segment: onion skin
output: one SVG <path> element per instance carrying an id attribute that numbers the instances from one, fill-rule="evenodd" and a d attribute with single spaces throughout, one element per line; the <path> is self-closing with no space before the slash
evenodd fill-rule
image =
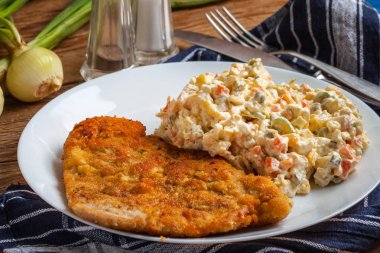
<path id="1" fill-rule="evenodd" d="M 8 90 L 12 95 L 21 101 L 26 102 L 33 102 L 38 101 L 48 96 L 61 88 L 63 81 L 63 67 L 60 58 L 51 50 L 39 47 L 28 49 L 13 59 L 9 67 L 6 79 Z"/>
<path id="2" fill-rule="evenodd" d="M 2 114 L 4 105 L 4 97 L 3 92 L 0 86 L 0 116 Z"/>

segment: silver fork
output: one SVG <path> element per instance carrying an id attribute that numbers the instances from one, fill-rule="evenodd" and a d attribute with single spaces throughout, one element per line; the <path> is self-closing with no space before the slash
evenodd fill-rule
<path id="1" fill-rule="evenodd" d="M 230 42 L 235 42 L 247 47 L 257 48 L 274 55 L 286 55 L 293 56 L 304 61 L 312 66 L 317 67 L 320 71 L 315 72 L 314 77 L 331 83 L 345 89 L 359 97 L 366 102 L 379 106 L 380 106 L 380 89 L 373 84 L 365 80 L 336 68 L 311 57 L 305 55 L 294 51 L 286 50 L 275 50 L 272 48 L 267 46 L 264 41 L 261 40 L 248 31 L 231 13 L 227 8 L 223 6 L 221 11 L 215 8 L 215 12 L 211 11 L 206 14 L 207 19 L 219 34 L 226 40 Z"/>
<path id="2" fill-rule="evenodd" d="M 265 51 L 269 51 L 265 43 L 261 40 L 252 34 L 238 22 L 236 18 L 231 14 L 227 8 L 223 6 L 222 9 L 228 17 L 234 24 L 234 25 L 230 22 L 228 20 L 218 9 L 215 9 L 216 14 L 212 11 L 206 14 L 207 18 L 212 25 L 222 37 L 226 40 L 230 42 L 236 42 L 244 46 L 248 47 L 252 47 L 261 49 Z M 239 27 L 240 31 L 237 29 Z"/>
<path id="3" fill-rule="evenodd" d="M 257 48 L 275 55 L 282 55 L 280 54 L 295 56 L 301 60 L 305 55 L 294 51 L 286 50 L 276 50 L 266 45 L 266 43 L 249 32 L 231 13 L 227 8 L 223 6 L 222 8 L 224 15 L 219 9 L 215 9 L 215 12 L 211 11 L 208 13 L 206 13 L 206 17 L 219 34 L 225 39 L 230 42 L 235 42 L 247 47 L 252 47 Z M 313 63 L 309 64 L 314 67 Z M 310 62 L 307 59 L 306 62 Z"/>

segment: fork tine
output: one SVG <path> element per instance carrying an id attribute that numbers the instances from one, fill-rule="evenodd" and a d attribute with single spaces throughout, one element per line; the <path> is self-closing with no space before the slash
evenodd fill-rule
<path id="1" fill-rule="evenodd" d="M 247 47 L 251 47 L 243 41 L 234 34 L 230 29 L 226 27 L 222 21 L 211 11 L 210 10 L 210 14 L 215 21 L 219 26 L 223 31 L 229 35 L 232 40 L 236 42 L 241 44 L 242 45 Z"/>
<path id="2" fill-rule="evenodd" d="M 228 16 L 234 23 L 235 25 L 239 27 L 244 34 L 253 40 L 258 43 L 262 46 L 265 46 L 265 43 L 261 40 L 255 36 L 250 33 L 246 28 L 242 26 L 240 22 L 237 21 L 237 20 L 224 5 L 222 8 L 224 11 Z"/>
<path id="3" fill-rule="evenodd" d="M 236 36 L 241 39 L 245 42 L 251 46 L 256 48 L 257 47 L 261 47 L 261 45 L 256 43 L 256 42 L 251 40 L 251 39 L 246 37 L 242 35 L 241 36 L 241 32 L 237 30 L 235 26 L 229 21 L 224 16 L 218 9 L 215 9 L 215 10 L 218 15 L 224 22 L 235 34 L 235 36 Z"/>
<path id="4" fill-rule="evenodd" d="M 218 26 L 210 16 L 207 12 L 206 15 L 205 13 L 206 17 L 217 32 L 226 40 L 230 42 L 233 42 L 229 36 Z"/>

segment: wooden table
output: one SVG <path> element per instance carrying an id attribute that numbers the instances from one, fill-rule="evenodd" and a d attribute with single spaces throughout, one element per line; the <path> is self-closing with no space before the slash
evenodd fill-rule
<path id="1" fill-rule="evenodd" d="M 19 183 L 26 184 L 20 172 L 17 161 L 17 146 L 20 135 L 22 131 L 28 122 L 36 112 L 53 98 L 73 87 L 83 82 L 83 80 L 79 73 L 79 69 L 83 63 L 88 33 L 88 26 L 86 26 L 59 45 L 54 51 L 62 58 L 65 78 L 63 88 L 58 92 L 48 98 L 36 103 L 24 103 L 17 100 L 5 91 L 5 105 L 3 113 L 0 117 L 0 195 L 11 184 Z M 287 1 L 285 0 L 230 0 L 221 3 L 190 9 L 177 10 L 173 12 L 173 21 L 175 29 L 184 29 L 217 36 L 217 34 L 209 24 L 204 14 L 206 11 L 211 10 L 218 6 L 224 5 L 228 7 L 245 26 L 249 27 L 253 27 L 277 10 Z M 14 21 L 25 41 L 29 41 L 61 10 L 71 1 L 67 0 L 57 0 L 55 1 L 31 1 L 14 15 Z M 188 48 L 191 45 L 177 40 L 180 49 Z"/>
<path id="2" fill-rule="evenodd" d="M 83 80 L 79 73 L 79 70 L 84 60 L 84 56 L 88 33 L 88 26 L 86 26 L 58 46 L 54 51 L 62 58 L 64 69 L 65 79 L 63 88 L 58 92 L 46 99 L 42 101 L 34 103 L 23 103 L 15 99 L 5 91 L 5 107 L 3 113 L 0 117 L 0 194 L 4 192 L 9 185 L 19 183 L 24 184 L 26 183 L 20 172 L 17 161 L 17 146 L 20 135 L 25 126 L 37 111 L 52 99 L 62 93 L 83 82 Z M 205 17 L 204 13 L 216 7 L 226 5 L 241 22 L 245 26 L 250 28 L 256 25 L 272 14 L 288 1 L 286 0 L 227 0 L 225 2 L 192 9 L 177 10 L 173 12 L 173 20 L 175 29 L 184 29 L 216 36 L 218 35 L 208 23 Z M 32 1 L 14 15 L 14 20 L 21 34 L 26 41 L 31 40 L 47 23 L 51 19 L 71 1 L 67 0 L 57 0 L 55 1 Z M 177 40 L 177 43 L 181 49 L 187 48 L 191 45 Z M 373 252 L 379 252 L 375 248 Z"/>

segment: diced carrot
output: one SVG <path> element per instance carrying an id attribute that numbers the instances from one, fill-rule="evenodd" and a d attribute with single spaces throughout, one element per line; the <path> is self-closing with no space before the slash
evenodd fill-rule
<path id="1" fill-rule="evenodd" d="M 284 170 L 288 170 L 293 167 L 293 159 L 290 157 L 288 157 L 288 158 L 281 161 L 280 164 L 280 168 Z"/>
<path id="2" fill-rule="evenodd" d="M 277 172 L 279 172 L 279 168 L 280 162 L 276 159 L 272 157 L 266 157 L 265 164 L 265 171 L 267 175 Z"/>
<path id="3" fill-rule="evenodd" d="M 363 148 L 363 144 L 362 140 L 360 136 L 355 136 L 352 140 L 350 144 L 352 146 L 350 147 L 357 148 L 355 147 Z"/>
<path id="4" fill-rule="evenodd" d="M 287 94 L 285 94 L 281 97 L 289 104 L 295 103 L 294 102 L 292 98 L 290 98 L 292 97 Z"/>
<path id="5" fill-rule="evenodd" d="M 281 110 L 281 106 L 278 104 L 274 104 L 271 108 L 272 111 L 275 112 L 279 112 Z"/>
<path id="6" fill-rule="evenodd" d="M 278 138 L 277 137 L 274 141 L 274 145 L 279 145 L 281 142 L 282 141 Z"/>
<path id="7" fill-rule="evenodd" d="M 281 115 L 287 119 L 289 119 L 289 121 L 292 117 L 292 112 L 291 111 L 287 109 L 287 110 L 282 111 Z"/>
<path id="8" fill-rule="evenodd" d="M 302 107 L 304 108 L 309 106 L 307 102 L 308 101 L 304 99 L 302 102 Z"/>
<path id="9" fill-rule="evenodd" d="M 250 152 L 255 155 L 262 155 L 264 154 L 261 148 L 261 146 L 257 145 L 250 149 Z"/>
<path id="10" fill-rule="evenodd" d="M 285 137 L 279 137 L 275 138 L 272 144 L 272 148 L 276 151 L 282 153 L 284 153 L 286 149 L 287 143 L 285 143 L 283 139 Z"/>
<path id="11" fill-rule="evenodd" d="M 355 166 L 357 162 L 352 160 L 344 159 L 343 158 L 342 165 L 342 175 L 340 176 L 342 179 L 346 179 L 352 170 Z"/>
<path id="12" fill-rule="evenodd" d="M 229 94 L 230 90 L 226 87 L 222 85 L 217 85 L 215 91 L 215 97 L 219 97 L 223 95 L 221 94 Z"/>
<path id="13" fill-rule="evenodd" d="M 343 146 L 342 147 L 339 152 L 342 158 L 353 159 L 354 159 L 356 154 L 355 155 L 355 150 L 349 145 L 347 144 Z"/>
<path id="14" fill-rule="evenodd" d="M 350 169 L 351 168 L 351 164 L 349 160 L 344 159 L 342 162 L 342 168 L 344 172 Z"/>

